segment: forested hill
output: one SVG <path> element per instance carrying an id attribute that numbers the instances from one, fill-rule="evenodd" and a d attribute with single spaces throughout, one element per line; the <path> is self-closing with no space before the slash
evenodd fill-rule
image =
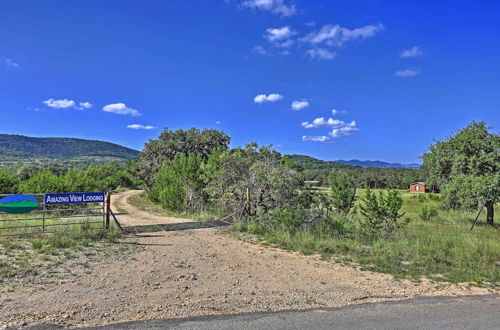
<path id="1" fill-rule="evenodd" d="M 309 156 L 301 155 L 290 155 L 290 158 L 297 162 L 299 164 L 305 169 L 312 170 L 323 170 L 335 168 L 342 168 L 342 165 L 349 166 L 363 167 L 386 168 L 408 168 L 417 169 L 421 166 L 415 163 L 411 164 L 392 163 L 380 161 L 363 161 L 354 159 L 346 161 L 347 160 L 326 161 L 317 159 Z"/>
<path id="2" fill-rule="evenodd" d="M 323 185 L 327 183 L 329 175 L 332 169 L 341 169 L 348 173 L 350 177 L 358 188 L 363 188 L 367 186 L 374 188 L 391 188 L 406 189 L 411 182 L 421 181 L 425 181 L 422 171 L 417 168 L 391 167 L 381 164 L 383 166 L 355 166 L 341 163 L 334 161 L 324 161 L 309 156 L 301 155 L 290 155 L 289 157 L 305 170 L 304 175 L 306 180 L 317 180 Z M 371 165 L 375 165 L 379 162 L 370 162 Z M 362 165 L 356 162 L 353 164 Z"/>
<path id="3" fill-rule="evenodd" d="M 136 159 L 139 157 L 139 152 L 135 150 L 112 143 L 101 141 L 72 138 L 51 138 L 31 137 L 16 135 L 0 134 L 0 162 L 9 162 L 44 161 L 72 161 L 93 162 Z"/>

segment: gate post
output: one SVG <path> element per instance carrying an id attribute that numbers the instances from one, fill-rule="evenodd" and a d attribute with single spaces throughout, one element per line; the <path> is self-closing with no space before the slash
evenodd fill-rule
<path id="1" fill-rule="evenodd" d="M 111 205 L 111 195 L 112 194 L 108 193 L 106 195 L 106 205 L 105 222 L 105 228 L 108 229 L 109 229 L 110 223 Z"/>

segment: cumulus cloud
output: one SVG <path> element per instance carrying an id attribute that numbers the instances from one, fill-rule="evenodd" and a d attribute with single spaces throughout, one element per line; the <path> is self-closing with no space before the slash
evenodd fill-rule
<path id="1" fill-rule="evenodd" d="M 20 65 L 12 60 L 12 59 L 9 58 L 5 60 L 5 64 L 7 68 L 16 69 L 20 67 Z"/>
<path id="2" fill-rule="evenodd" d="M 280 28 L 267 28 L 264 38 L 278 47 L 290 47 L 295 41 L 290 38 L 298 33 L 292 29 L 288 25 Z"/>
<path id="3" fill-rule="evenodd" d="M 291 108 L 296 111 L 299 111 L 308 107 L 309 107 L 309 102 L 307 101 L 293 101 L 291 105 Z"/>
<path id="4" fill-rule="evenodd" d="M 92 104 L 89 102 L 79 102 L 79 105 L 74 107 L 79 110 L 83 110 L 92 108 L 93 104 Z"/>
<path id="5" fill-rule="evenodd" d="M 327 136 L 302 136 L 302 141 L 322 142 L 326 142 L 327 141 L 331 139 Z"/>
<path id="6" fill-rule="evenodd" d="M 346 123 L 343 121 L 331 118 L 326 119 L 323 117 L 318 117 L 320 118 L 315 118 L 312 122 L 308 122 L 306 121 L 301 123 L 301 126 L 305 128 L 316 128 L 321 126 L 338 127 L 346 127 L 348 126 L 353 127 L 357 126 L 355 121 L 349 122 L 351 123 Z"/>
<path id="7" fill-rule="evenodd" d="M 72 100 L 64 99 L 60 99 L 58 100 L 50 98 L 50 99 L 43 101 L 42 103 L 46 104 L 49 107 L 56 109 L 72 108 L 73 107 L 76 105 L 76 102 Z"/>
<path id="8" fill-rule="evenodd" d="M 343 110 L 332 109 L 331 111 L 332 115 L 335 115 L 344 114 L 348 112 Z"/>
<path id="9" fill-rule="evenodd" d="M 306 51 L 306 55 L 310 58 L 312 59 L 323 60 L 331 60 L 335 59 L 336 55 L 337 55 L 336 52 L 323 48 L 316 48 L 314 49 L 310 49 Z"/>
<path id="10" fill-rule="evenodd" d="M 280 100 L 283 99 L 283 96 L 279 94 L 273 93 L 268 95 L 264 94 L 260 94 L 258 95 L 254 98 L 254 102 L 260 104 L 270 102 L 275 102 Z"/>
<path id="11" fill-rule="evenodd" d="M 50 98 L 50 99 L 43 101 L 42 102 L 42 103 L 51 108 L 58 109 L 62 109 L 73 108 L 78 110 L 82 110 L 89 109 L 93 106 L 90 102 L 81 102 L 77 103 L 77 102 L 73 100 L 63 99 L 54 99 Z"/>
<path id="12" fill-rule="evenodd" d="M 423 53 L 419 47 L 415 46 L 411 48 L 403 51 L 401 52 L 400 56 L 404 58 L 415 57 L 424 55 L 423 54 Z"/>
<path id="13" fill-rule="evenodd" d="M 296 6 L 293 4 L 286 3 L 288 2 L 284 0 L 246 0 L 241 3 L 241 6 L 247 8 L 260 10 L 269 12 L 278 15 L 282 17 L 286 17 L 294 15 L 297 11 Z"/>
<path id="14" fill-rule="evenodd" d="M 353 132 L 358 130 L 357 126 L 356 121 L 346 122 L 339 120 L 331 118 L 326 119 L 323 117 L 319 117 L 310 122 L 305 121 L 301 123 L 301 126 L 306 129 L 322 127 L 330 127 L 332 130 L 328 134 L 331 138 L 336 138 L 348 136 Z"/>
<path id="15" fill-rule="evenodd" d="M 138 110 L 128 107 L 126 104 L 122 103 L 118 103 L 114 104 L 108 104 L 101 109 L 105 112 L 107 112 L 122 115 L 140 116 L 141 114 Z"/>
<path id="16" fill-rule="evenodd" d="M 358 128 L 351 126 L 343 126 L 345 127 L 334 128 L 329 134 L 331 137 L 336 138 L 348 136 L 352 133 L 350 132 L 357 131 L 358 129 Z"/>
<path id="17" fill-rule="evenodd" d="M 350 29 L 343 27 L 338 24 L 334 25 L 325 25 L 318 30 L 310 33 L 303 37 L 301 41 L 315 45 L 322 44 L 334 47 L 338 47 L 349 41 L 359 39 L 365 39 L 373 36 L 384 29 L 383 24 L 371 25 L 366 25 L 360 28 Z"/>
<path id="18" fill-rule="evenodd" d="M 395 74 L 396 77 L 412 77 L 416 76 L 420 74 L 420 70 L 416 69 L 406 69 L 404 70 L 396 71 Z"/>
<path id="19" fill-rule="evenodd" d="M 268 53 L 265 48 L 259 45 L 257 47 L 256 45 L 253 49 L 254 52 L 261 55 L 267 55 Z"/>
<path id="20" fill-rule="evenodd" d="M 130 129 L 141 130 L 152 130 L 157 128 L 155 127 L 150 125 L 132 124 L 130 125 L 129 125 L 126 127 Z"/>
<path id="21" fill-rule="evenodd" d="M 289 26 L 285 26 L 278 28 L 270 28 L 266 30 L 264 37 L 273 47 L 290 49 L 294 44 L 298 50 L 306 47 L 305 55 L 311 59 L 316 60 L 332 60 L 336 58 L 337 54 L 334 48 L 338 48 L 351 41 L 365 39 L 372 37 L 384 29 L 383 25 L 379 23 L 351 29 L 337 25 L 328 24 L 309 33 L 299 35 L 298 32 Z"/>

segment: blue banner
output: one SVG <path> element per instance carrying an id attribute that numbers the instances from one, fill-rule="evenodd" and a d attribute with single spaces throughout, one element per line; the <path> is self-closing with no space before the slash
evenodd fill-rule
<path id="1" fill-rule="evenodd" d="M 46 205 L 65 204 L 73 204 L 96 203 L 103 203 L 105 200 L 105 192 L 84 192 L 86 193 L 77 192 L 75 193 L 49 193 L 44 195 L 44 202 Z"/>

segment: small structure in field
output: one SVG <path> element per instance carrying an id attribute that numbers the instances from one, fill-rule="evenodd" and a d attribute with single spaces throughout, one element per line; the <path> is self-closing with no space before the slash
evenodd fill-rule
<path id="1" fill-rule="evenodd" d="M 413 182 L 415 183 L 411 183 L 409 187 L 409 191 L 412 193 L 424 193 L 426 192 L 425 187 L 425 182 Z"/>

